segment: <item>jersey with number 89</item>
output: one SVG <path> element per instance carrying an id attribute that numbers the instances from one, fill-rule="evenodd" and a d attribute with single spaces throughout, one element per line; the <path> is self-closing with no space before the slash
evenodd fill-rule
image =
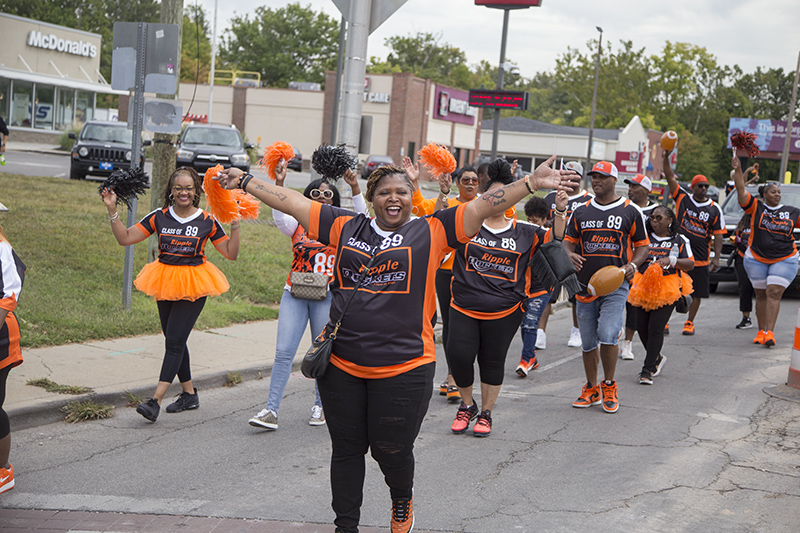
<path id="1" fill-rule="evenodd" d="M 229 239 L 219 223 L 210 213 L 199 209 L 191 216 L 187 218 L 179 218 L 171 208 L 153 210 L 134 226 L 148 236 L 156 232 L 159 242 L 159 252 L 158 261 L 165 264 L 197 266 L 205 262 L 204 248 L 208 239 L 215 243 Z"/>
<path id="2" fill-rule="evenodd" d="M 291 271 L 294 272 L 312 272 L 318 274 L 324 274 L 329 276 L 329 280 L 332 279 L 335 260 L 335 248 L 325 245 L 318 241 L 309 238 L 302 226 L 298 225 L 296 230 L 292 236 L 293 260 Z M 291 274 L 287 278 L 287 284 L 291 285 Z"/>

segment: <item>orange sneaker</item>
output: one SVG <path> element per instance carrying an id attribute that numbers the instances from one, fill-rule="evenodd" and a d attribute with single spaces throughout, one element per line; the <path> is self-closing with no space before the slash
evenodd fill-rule
<path id="1" fill-rule="evenodd" d="M 452 403 L 459 402 L 461 399 L 460 393 L 458 387 L 455 385 L 450 385 L 447 389 L 446 394 L 447 402 Z"/>
<path id="2" fill-rule="evenodd" d="M 13 465 L 10 465 L 9 469 L 0 468 L 0 493 L 7 491 L 14 487 L 15 483 L 14 475 L 13 470 Z"/>
<path id="3" fill-rule="evenodd" d="M 392 499 L 392 509 L 390 525 L 390 529 L 391 533 L 408 533 L 412 531 L 414 523 L 413 504 L 413 499 L 406 498 Z"/>
<path id="4" fill-rule="evenodd" d="M 683 335 L 694 335 L 695 331 L 695 327 L 692 321 L 687 320 L 684 325 L 682 332 Z"/>
<path id="5" fill-rule="evenodd" d="M 583 386 L 581 395 L 579 397 L 572 405 L 577 408 L 585 408 L 587 407 L 601 404 L 600 386 L 598 385 L 590 388 L 588 383 Z"/>
<path id="6" fill-rule="evenodd" d="M 476 422 L 473 428 L 473 435 L 476 437 L 486 437 L 491 434 L 492 424 L 491 412 L 489 410 L 485 410 L 478 414 L 477 417 Z"/>
<path id="7" fill-rule="evenodd" d="M 462 402 L 458 410 L 454 421 L 450 429 L 456 434 L 461 434 L 465 432 L 469 426 L 470 422 L 478 415 L 478 410 L 477 405 L 473 403 L 473 405 L 468 407 Z"/>
<path id="8" fill-rule="evenodd" d="M 756 336 L 753 341 L 754 344 L 764 344 L 766 331 L 762 330 L 759 330 Z"/>
<path id="9" fill-rule="evenodd" d="M 608 385 L 605 381 L 601 382 L 602 396 L 602 406 L 604 411 L 608 413 L 614 413 L 618 410 L 619 406 L 617 395 L 617 381 L 611 381 Z"/>
<path id="10" fill-rule="evenodd" d="M 538 368 L 539 364 L 535 355 L 530 361 L 525 361 L 524 358 L 521 358 L 520 362 L 516 368 L 516 374 L 523 378 L 527 377 L 530 372 L 535 369 Z"/>
<path id="11" fill-rule="evenodd" d="M 776 344 L 774 336 L 774 333 L 771 331 L 766 331 L 765 330 L 762 344 L 767 347 L 771 347 L 775 345 Z"/>
<path id="12" fill-rule="evenodd" d="M 666 324 L 664 330 L 664 335 L 669 335 L 670 329 L 670 328 L 669 324 Z"/>

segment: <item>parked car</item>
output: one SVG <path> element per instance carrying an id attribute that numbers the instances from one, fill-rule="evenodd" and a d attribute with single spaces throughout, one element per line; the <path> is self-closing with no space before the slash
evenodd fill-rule
<path id="1" fill-rule="evenodd" d="M 732 254 L 734 250 L 734 245 L 730 238 L 743 215 L 743 209 L 739 206 L 736 192 L 735 190 L 724 199 L 721 207 L 725 218 L 726 228 L 720 260 L 720 270 L 710 273 L 711 292 L 716 290 L 719 282 L 737 282 L 732 260 Z M 800 207 L 800 184 L 781 184 L 781 202 L 786 205 Z M 758 198 L 758 184 L 747 186 L 747 191 Z M 800 250 L 800 229 L 796 228 L 794 232 L 795 243 Z M 792 285 L 794 287 L 800 286 L 800 270 Z"/>
<path id="2" fill-rule="evenodd" d="M 370 155 L 365 160 L 361 170 L 361 177 L 366 180 L 374 170 L 382 166 L 394 165 L 394 162 L 392 158 L 388 156 L 376 155 Z"/>
<path id="3" fill-rule="evenodd" d="M 78 134 L 70 132 L 68 136 L 76 141 L 71 151 L 70 179 L 82 180 L 88 175 L 109 176 L 113 170 L 130 168 L 132 156 L 132 130 L 128 129 L 127 124 L 122 122 L 88 121 L 83 126 Z M 144 146 L 149 145 L 151 141 L 143 141 L 140 159 L 142 166 L 144 161 Z"/>
<path id="4" fill-rule="evenodd" d="M 190 124 L 185 129 L 180 139 L 177 154 L 177 166 L 193 167 L 201 176 L 207 170 L 219 164 L 225 168 L 236 167 L 247 173 L 250 169 L 250 159 L 246 150 L 255 146 L 251 143 L 244 143 L 241 135 L 234 125 L 199 124 Z"/>
<path id="5" fill-rule="evenodd" d="M 293 147 L 294 153 L 294 157 L 289 161 L 287 166 L 288 168 L 299 172 L 302 171 L 303 158 L 301 152 L 297 148 Z"/>

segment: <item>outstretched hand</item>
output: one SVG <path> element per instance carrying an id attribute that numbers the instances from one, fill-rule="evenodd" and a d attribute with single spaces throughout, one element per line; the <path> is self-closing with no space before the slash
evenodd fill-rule
<path id="1" fill-rule="evenodd" d="M 538 189 L 550 189 L 558 191 L 573 191 L 580 183 L 580 178 L 577 174 L 570 170 L 556 170 L 551 167 L 557 156 L 553 155 L 541 164 L 534 170 L 533 174 L 529 175 L 529 179 L 533 186 Z"/>
<path id="2" fill-rule="evenodd" d="M 104 203 L 109 209 L 116 207 L 117 201 L 117 196 L 113 189 L 106 188 L 101 192 L 101 196 Z"/>
<path id="3" fill-rule="evenodd" d="M 218 181 L 219 185 L 224 189 L 231 190 L 236 188 L 240 176 L 244 175 L 243 171 L 235 167 L 230 167 L 230 168 L 221 170 L 213 179 Z M 279 164 L 276 168 L 276 175 L 278 172 Z M 285 171 L 284 176 L 285 178 Z"/>
<path id="4" fill-rule="evenodd" d="M 402 167 L 406 173 L 412 183 L 414 187 L 418 188 L 419 171 L 419 167 L 418 163 L 412 163 L 412 160 L 408 156 L 404 156 L 401 162 Z"/>
<path id="5" fill-rule="evenodd" d="M 555 200 L 555 204 L 558 211 L 563 211 L 566 209 L 569 199 L 568 193 L 564 190 L 559 190 L 556 194 Z"/>
<path id="6" fill-rule="evenodd" d="M 451 189 L 452 181 L 451 175 L 449 173 L 445 173 L 440 175 L 438 181 L 441 193 L 446 195 L 450 193 Z"/>

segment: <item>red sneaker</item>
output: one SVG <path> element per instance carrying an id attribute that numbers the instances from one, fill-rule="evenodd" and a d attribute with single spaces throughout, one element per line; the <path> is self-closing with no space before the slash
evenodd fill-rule
<path id="1" fill-rule="evenodd" d="M 488 410 L 483 410 L 477 417 L 475 425 L 473 429 L 473 435 L 476 437 L 485 437 L 489 436 L 491 432 L 492 424 L 491 412 Z"/>
<path id="2" fill-rule="evenodd" d="M 469 407 L 468 407 L 462 402 L 459 408 L 453 424 L 451 426 L 451 430 L 456 434 L 463 434 L 468 428 L 470 423 L 478 414 L 478 409 L 476 403 Z"/>

